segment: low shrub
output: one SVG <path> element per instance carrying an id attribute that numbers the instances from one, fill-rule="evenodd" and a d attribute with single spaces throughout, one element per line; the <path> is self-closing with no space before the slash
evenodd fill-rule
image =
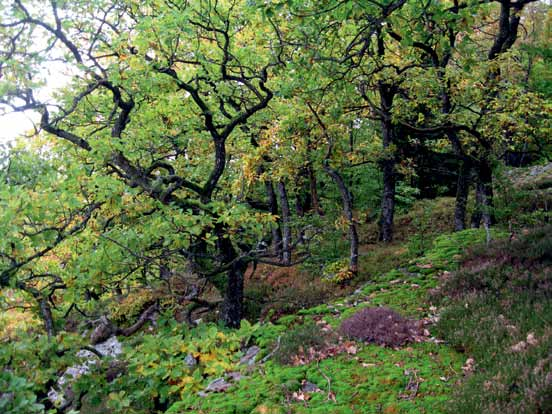
<path id="1" fill-rule="evenodd" d="M 391 309 L 384 307 L 379 307 L 375 308 L 365 308 L 343 321 L 340 328 L 341 333 L 348 337 L 362 341 L 390 347 L 398 347 L 413 341 L 418 333 L 418 329 L 415 322 L 403 317 Z"/>
<path id="2" fill-rule="evenodd" d="M 296 361 L 297 357 L 308 352 L 320 352 L 337 340 L 336 336 L 331 332 L 322 330 L 320 326 L 310 321 L 302 325 L 298 325 L 281 336 L 279 345 L 274 354 L 274 360 L 281 364 L 292 364 Z"/>

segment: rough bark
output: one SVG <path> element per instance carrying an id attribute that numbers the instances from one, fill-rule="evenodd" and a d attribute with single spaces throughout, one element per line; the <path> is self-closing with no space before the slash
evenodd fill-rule
<path id="1" fill-rule="evenodd" d="M 244 295 L 243 291 L 244 285 L 244 273 L 246 269 L 246 263 L 239 258 L 239 255 L 229 238 L 225 237 L 225 228 L 218 224 L 215 230 L 218 238 L 217 243 L 218 250 L 221 254 L 222 263 L 230 267 L 226 271 L 226 280 L 224 284 L 224 299 L 221 308 L 220 318 L 227 327 L 234 328 L 239 328 L 241 320 L 243 316 L 243 305 Z"/>
<path id="2" fill-rule="evenodd" d="M 45 329 L 49 338 L 55 335 L 55 328 L 52 314 L 50 305 L 46 296 L 42 296 L 39 300 L 40 315 L 43 320 Z"/>
<path id="3" fill-rule="evenodd" d="M 289 203 L 286 189 L 284 181 L 278 181 L 278 192 L 280 201 L 280 205 L 282 213 L 282 235 L 283 233 L 282 242 L 282 248 L 283 252 L 282 257 L 282 262 L 285 266 L 291 264 L 291 237 L 290 216 L 291 218 Z"/>
<path id="4" fill-rule="evenodd" d="M 247 266 L 238 259 L 230 268 L 227 272 L 227 288 L 226 286 L 224 301 L 222 305 L 221 318 L 226 327 L 233 328 L 239 328 L 243 317 L 244 283 L 244 274 Z"/>

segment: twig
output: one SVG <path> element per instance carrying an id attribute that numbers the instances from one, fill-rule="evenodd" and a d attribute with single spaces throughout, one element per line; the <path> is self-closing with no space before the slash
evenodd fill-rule
<path id="1" fill-rule="evenodd" d="M 276 347 L 274 348 L 272 352 L 271 352 L 263 358 L 260 362 L 262 364 L 263 364 L 275 354 L 278 350 L 280 346 L 281 336 L 282 335 L 278 336 L 277 341 Z"/>
<path id="2" fill-rule="evenodd" d="M 321 370 L 319 363 L 319 361 L 317 361 L 317 368 L 320 373 L 326 380 L 328 384 L 327 395 L 327 400 L 330 401 L 330 400 L 336 403 L 335 395 L 331 392 L 331 381 L 329 377 Z"/>
<path id="3" fill-rule="evenodd" d="M 101 360 L 104 356 L 102 353 L 95 348 L 91 346 L 85 345 L 86 346 L 82 346 L 81 349 L 86 350 L 94 354 L 100 358 Z"/>

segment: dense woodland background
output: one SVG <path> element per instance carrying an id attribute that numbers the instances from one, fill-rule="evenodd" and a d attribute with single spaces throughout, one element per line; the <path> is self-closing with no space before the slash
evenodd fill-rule
<path id="1" fill-rule="evenodd" d="M 380 0 L 267 1 L 243 0 L 119 0 L 35 1 L 13 0 L 0 3 L 0 110 L 35 114 L 36 127 L 0 151 L 0 362 L 0 411 L 8 413 L 233 413 L 552 412 L 552 293 L 550 205 L 552 201 L 552 5 L 536 0 Z M 48 80 L 60 70 L 68 81 L 53 92 Z"/>

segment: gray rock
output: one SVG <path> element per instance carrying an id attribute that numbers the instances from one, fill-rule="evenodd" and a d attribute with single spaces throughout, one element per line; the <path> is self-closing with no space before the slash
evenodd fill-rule
<path id="1" fill-rule="evenodd" d="M 195 357 L 190 353 L 188 353 L 185 358 L 184 361 L 184 362 L 188 368 L 193 369 L 197 366 L 197 361 Z"/>
<path id="2" fill-rule="evenodd" d="M 225 391 L 232 386 L 232 384 L 228 382 L 223 378 L 217 378 L 208 385 L 204 392 L 208 393 L 209 392 L 223 392 Z"/>
<path id="3" fill-rule="evenodd" d="M 112 336 L 105 341 L 97 344 L 93 347 L 104 356 L 111 357 L 115 357 L 123 353 L 122 345 L 116 336 Z"/>
<path id="4" fill-rule="evenodd" d="M 243 377 L 241 373 L 239 372 L 231 372 L 227 374 L 226 377 L 227 378 L 232 381 L 240 381 Z"/>
<path id="5" fill-rule="evenodd" d="M 260 351 L 260 348 L 257 346 L 250 346 L 252 347 L 248 348 L 245 354 L 240 360 L 240 364 L 250 366 L 254 365 L 256 357 Z"/>
<path id="6" fill-rule="evenodd" d="M 76 355 L 84 360 L 82 363 L 68 367 L 62 375 L 58 379 L 55 387 L 51 387 L 47 395 L 49 400 L 56 406 L 62 406 L 71 401 L 70 387 L 72 382 L 81 376 L 90 373 L 90 368 L 98 363 L 99 359 L 97 355 L 88 350 L 80 350 Z M 103 342 L 94 344 L 94 347 L 102 356 L 114 358 L 122 353 L 122 345 L 119 341 L 116 336 L 112 336 Z"/>
<path id="7" fill-rule="evenodd" d="M 302 384 L 301 390 L 307 393 L 320 392 L 321 390 L 317 385 L 308 381 L 304 381 Z"/>

